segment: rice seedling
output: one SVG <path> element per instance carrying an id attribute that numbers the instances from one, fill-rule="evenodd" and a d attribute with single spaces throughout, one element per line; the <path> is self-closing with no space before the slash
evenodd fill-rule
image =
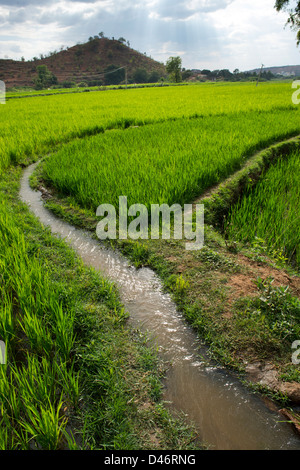
<path id="1" fill-rule="evenodd" d="M 61 402 L 56 406 L 53 405 L 49 399 L 45 404 L 37 405 L 31 402 L 26 403 L 26 409 L 27 415 L 26 419 L 21 421 L 21 425 L 27 433 L 29 437 L 29 440 L 34 439 L 40 448 L 46 450 L 58 450 L 62 434 L 64 434 L 67 422 L 67 418 L 60 414 L 63 403 Z"/>
<path id="2" fill-rule="evenodd" d="M 299 229 L 300 197 L 300 177 L 299 152 L 294 152 L 287 157 L 281 159 L 267 170 L 258 183 L 253 188 L 249 187 L 245 194 L 237 205 L 233 207 L 228 217 L 228 233 L 231 238 L 256 247 L 260 239 L 259 247 L 261 250 L 265 245 L 265 250 L 276 258 L 285 258 L 299 267 L 300 263 L 300 238 Z"/>
<path id="3" fill-rule="evenodd" d="M 55 343 L 60 357 L 62 362 L 68 362 L 71 356 L 71 352 L 74 346 L 75 336 L 73 329 L 74 329 L 74 319 L 75 311 L 66 311 L 62 306 L 58 304 L 52 312 L 52 328 L 55 339 Z"/>
<path id="4" fill-rule="evenodd" d="M 28 448 L 30 440 L 42 449 L 57 449 L 62 441 L 67 420 L 62 411 L 62 407 L 68 399 L 74 404 L 78 395 L 78 379 L 70 358 L 74 342 L 74 334 L 73 330 L 74 312 L 63 310 L 58 298 L 58 293 L 52 290 L 48 272 L 37 257 L 28 255 L 29 248 L 24 236 L 18 229 L 18 225 L 12 213 L 7 210 L 4 199 L 0 205 L 1 236 L 0 238 L 1 262 L 0 293 L 2 298 L 0 324 L 0 334 L 7 347 L 8 363 L 0 366 L 0 418 L 6 421 L 7 432 L 1 436 L 1 446 L 8 448 Z"/>
<path id="5" fill-rule="evenodd" d="M 14 350 L 14 343 L 16 339 L 15 323 L 15 319 L 13 314 L 13 310 L 12 301 L 8 296 L 4 291 L 2 301 L 0 305 L 0 336 L 6 345 L 10 345 Z"/>
<path id="6" fill-rule="evenodd" d="M 22 313 L 22 319 L 20 322 L 20 326 L 25 334 L 29 344 L 29 346 L 33 352 L 39 355 L 43 355 L 50 356 L 52 348 L 52 341 L 50 333 L 48 329 L 43 320 L 36 315 L 32 312 L 25 309 Z"/>
<path id="7" fill-rule="evenodd" d="M 110 203 L 118 210 L 120 196 L 127 196 L 128 206 L 138 203 L 143 204 L 149 209 L 151 204 L 181 204 L 191 202 L 207 188 L 219 182 L 241 166 L 250 154 L 271 142 L 299 132 L 299 126 L 296 117 L 298 110 L 287 109 L 262 112 L 249 112 L 216 116 L 209 116 L 204 119 L 183 119 L 175 121 L 149 125 L 136 129 L 128 129 L 124 131 L 115 130 L 103 135 L 77 140 L 67 145 L 44 161 L 42 175 L 45 181 L 56 188 L 59 192 L 72 197 L 80 205 L 95 212 L 99 204 Z"/>
<path id="8" fill-rule="evenodd" d="M 35 160 L 36 156 L 47 152 L 58 144 L 62 144 L 75 138 L 102 132 L 106 129 L 120 128 L 152 122 L 156 122 L 183 117 L 217 115 L 248 110 L 268 110 L 287 106 L 291 104 L 290 84 L 262 84 L 259 88 L 252 84 L 244 84 L 205 84 L 197 86 L 152 88 L 87 93 L 55 95 L 47 98 L 39 97 L 32 99 L 24 99 L 8 100 L 5 106 L 1 106 L 0 111 L 1 128 L 0 133 L 0 170 L 7 168 L 10 164 L 25 163 L 28 159 Z"/>
<path id="9" fill-rule="evenodd" d="M 270 142 L 299 132 L 297 108 L 290 105 L 290 86 L 286 84 L 265 84 L 258 88 L 250 84 L 224 84 L 173 88 L 110 91 L 98 93 L 59 95 L 47 98 L 37 97 L 31 100 L 11 100 L 0 108 L 0 170 L 5 179 L 5 170 L 12 165 L 26 164 L 62 144 L 63 148 L 45 161 L 43 177 L 61 192 L 72 196 L 77 203 L 94 210 L 100 203 L 109 202 L 116 205 L 121 194 L 127 195 L 129 204 L 139 202 L 148 206 L 153 203 L 189 202 L 206 188 L 224 178 L 241 165 L 252 152 Z M 54 242 L 49 232 L 36 227 L 36 222 L 29 218 L 16 200 L 17 183 L 11 178 L 9 188 L 1 185 L 0 214 L 0 338 L 6 342 L 9 363 L 0 366 L 0 449 L 41 449 L 78 448 L 75 438 L 67 429 L 70 408 L 80 410 L 79 403 L 84 395 L 88 419 L 85 430 L 93 428 L 92 447 L 105 448 L 132 448 L 139 444 L 139 436 L 133 423 L 137 417 L 132 393 L 137 387 L 136 374 L 140 368 L 142 378 L 151 366 L 132 365 L 136 356 L 132 339 L 123 327 L 127 314 L 121 306 L 114 285 L 79 267 L 61 242 Z M 173 280 L 173 287 L 181 294 L 190 289 L 186 279 L 180 277 Z M 153 400 L 159 398 L 158 376 L 150 377 Z M 148 257 L 147 250 L 135 247 L 137 258 Z M 128 130 L 131 125 L 142 127 Z"/>

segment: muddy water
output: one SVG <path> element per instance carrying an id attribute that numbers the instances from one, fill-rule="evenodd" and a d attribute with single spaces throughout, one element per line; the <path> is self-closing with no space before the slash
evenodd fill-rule
<path id="1" fill-rule="evenodd" d="M 92 266 L 114 282 L 118 287 L 125 307 L 129 313 L 131 325 L 147 332 L 156 344 L 163 358 L 171 363 L 167 374 L 164 399 L 175 409 L 183 411 L 196 425 L 201 439 L 213 449 L 226 450 L 300 449 L 300 440 L 287 423 L 280 422 L 283 418 L 275 411 L 271 411 L 260 398 L 249 393 L 235 377 L 209 361 L 205 348 L 186 324 L 169 296 L 163 292 L 159 280 L 153 271 L 147 268 L 137 269 L 131 266 L 124 257 L 106 249 L 88 233 L 77 229 L 58 219 L 43 207 L 40 193 L 30 189 L 28 179 L 36 165 L 32 165 L 25 172 L 21 183 L 20 196 L 44 225 L 50 226 L 52 232 L 65 239 L 81 257 L 85 263 Z"/>

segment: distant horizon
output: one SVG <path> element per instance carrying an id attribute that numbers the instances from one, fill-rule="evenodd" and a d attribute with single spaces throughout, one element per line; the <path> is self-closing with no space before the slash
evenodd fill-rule
<path id="1" fill-rule="evenodd" d="M 290 67 L 300 67 L 300 57 L 299 59 L 299 63 L 297 64 L 272 65 L 264 66 L 263 69 L 279 68 Z M 209 69 L 209 68 L 205 66 L 201 68 L 191 66 L 193 67 L 188 68 L 183 66 L 186 70 L 211 70 L 211 71 L 215 70 L 219 70 L 226 69 L 230 70 L 230 68 L 225 66 L 225 67 L 214 69 Z M 10 60 L 18 62 L 24 62 L 20 59 L 22 58 L 16 59 L 8 57 L 0 57 L 0 60 Z M 238 69 L 242 72 L 246 72 L 250 71 L 259 70 L 261 66 L 259 66 L 247 69 Z M 37 55 L 37 60 L 41 60 L 47 59 L 48 55 L 50 51 L 47 53 L 44 54 L 46 55 L 42 58 L 38 57 L 40 54 Z M 79 44 L 84 44 L 84 42 L 80 43 L 78 43 L 71 46 L 66 46 L 66 48 L 71 48 Z M 33 56 L 32 58 L 26 59 L 25 58 L 25 62 L 32 62 L 33 60 Z M 156 62 L 161 62 L 159 61 L 153 57 L 151 57 Z M 133 48 L 132 49 L 136 50 L 136 52 L 141 52 Z M 147 57 L 150 57 L 148 54 L 147 53 Z M 62 51 L 57 51 L 57 53 L 58 53 Z M 110 39 L 112 38 L 107 38 Z"/>
<path id="2" fill-rule="evenodd" d="M 8 57 L 0 57 L 0 60 L 10 60 L 18 62 L 30 62 L 34 61 L 34 58 L 38 60 L 42 60 L 46 59 L 50 57 L 50 50 L 42 55 L 45 57 L 40 58 L 40 53 L 33 57 L 28 59 L 21 60 L 21 58 L 17 59 L 12 58 Z M 299 60 L 299 64 L 272 65 L 267 66 L 263 65 L 263 70 L 278 68 L 296 67 L 300 67 L 300 58 Z M 214 69 L 210 69 L 205 66 L 201 68 L 197 67 L 193 67 L 188 68 L 183 66 L 184 69 L 189 70 L 201 71 L 202 70 L 220 70 L 225 69 L 229 70 L 233 72 L 229 67 L 219 67 Z M 88 38 L 87 41 L 74 44 L 69 46 L 63 46 L 64 48 L 55 52 L 58 54 L 64 50 L 67 50 L 76 46 L 85 44 L 89 42 Z M 262 66 L 258 66 L 250 69 L 240 69 L 237 67 L 234 69 L 239 69 L 240 72 L 249 72 L 259 70 Z M 119 40 L 114 38 L 109 38 L 105 37 L 106 39 L 113 40 Z M 137 50 L 130 46 L 130 48 L 137 52 L 142 53 Z M 152 57 L 150 58 L 157 62 L 161 62 Z M 147 57 L 151 57 L 147 53 L 146 54 Z M 89 37 L 96 37 L 96 35 Z"/>

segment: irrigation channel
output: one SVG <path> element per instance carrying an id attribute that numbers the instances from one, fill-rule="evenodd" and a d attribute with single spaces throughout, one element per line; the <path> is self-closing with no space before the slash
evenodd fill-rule
<path id="1" fill-rule="evenodd" d="M 20 197 L 45 226 L 50 226 L 53 233 L 65 239 L 73 248 L 86 264 L 92 266 L 117 285 L 124 305 L 130 316 L 131 326 L 147 333 L 153 338 L 163 359 L 171 363 L 167 374 L 165 384 L 164 400 L 171 403 L 171 408 L 184 412 L 191 421 L 195 423 L 201 440 L 211 449 L 218 450 L 300 450 L 300 440 L 291 427 L 277 411 L 269 408 L 260 397 L 252 393 L 232 374 L 225 369 L 211 362 L 205 348 L 181 316 L 170 296 L 163 291 L 160 281 L 154 272 L 147 268 L 135 269 L 122 255 L 103 247 L 99 241 L 83 230 L 78 229 L 59 219 L 44 207 L 41 193 L 30 188 L 29 179 L 37 164 L 36 163 L 25 169 L 21 182 Z"/>

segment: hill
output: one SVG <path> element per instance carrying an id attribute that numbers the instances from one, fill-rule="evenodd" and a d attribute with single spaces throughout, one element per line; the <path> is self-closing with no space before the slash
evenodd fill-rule
<path id="1" fill-rule="evenodd" d="M 108 84 L 108 76 L 113 74 L 104 74 L 107 69 L 114 70 L 112 69 L 127 66 L 127 77 L 128 81 L 134 81 L 135 72 L 140 69 L 146 70 L 148 75 L 155 72 L 157 77 L 165 76 L 166 73 L 164 65 L 131 48 L 121 41 L 105 38 L 99 38 L 95 37 L 84 44 L 78 44 L 74 46 L 58 52 L 52 53 L 47 57 L 28 61 L 18 61 L 7 59 L 0 59 L 0 80 L 4 81 L 7 89 L 17 86 L 34 86 L 34 81 L 37 77 L 37 65 L 46 65 L 50 71 L 57 77 L 59 83 L 66 81 L 71 81 L 76 83 L 85 82 L 89 84 L 93 82 L 98 82 L 94 84 Z M 125 73 L 123 70 L 124 78 L 125 80 Z"/>

